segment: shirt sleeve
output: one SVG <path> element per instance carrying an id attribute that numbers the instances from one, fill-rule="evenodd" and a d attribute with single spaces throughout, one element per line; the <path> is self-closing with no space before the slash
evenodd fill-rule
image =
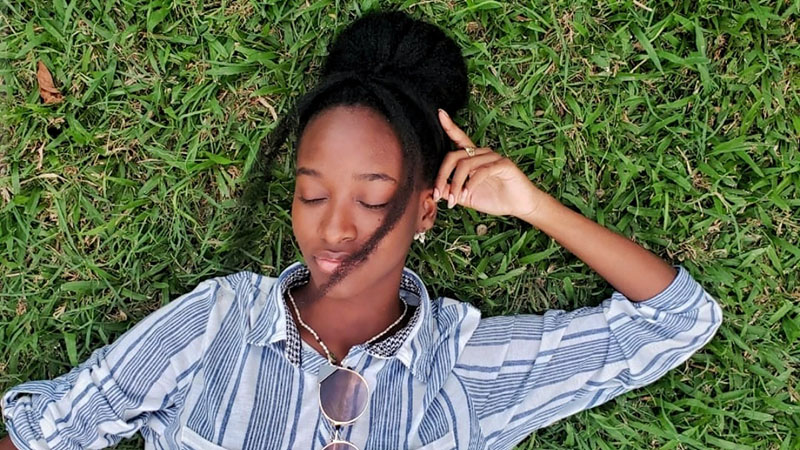
<path id="1" fill-rule="evenodd" d="M 201 355 L 199 350 L 218 285 L 212 278 L 201 283 L 194 289 L 146 317 L 114 342 L 95 351 L 87 360 L 67 373 L 52 380 L 26 382 L 7 391 L 0 402 L 3 419 L 12 442 L 20 449 L 92 449 L 109 447 L 132 435 L 143 426 L 157 427 L 160 421 L 171 414 L 183 382 L 187 381 Z"/>
<path id="2" fill-rule="evenodd" d="M 721 323 L 722 313 L 718 303 L 679 265 L 676 277 L 664 291 L 645 301 L 632 303 L 618 291 L 598 306 L 581 308 L 570 312 L 551 310 L 542 315 L 499 316 L 483 319 L 470 339 L 455 368 L 469 396 L 487 442 L 494 448 L 510 448 L 536 430 L 565 417 L 601 404 L 625 392 L 651 383 L 686 360 L 712 338 Z"/>

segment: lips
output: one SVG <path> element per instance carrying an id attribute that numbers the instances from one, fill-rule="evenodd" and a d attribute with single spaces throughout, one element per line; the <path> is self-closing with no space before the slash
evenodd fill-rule
<path id="1" fill-rule="evenodd" d="M 316 264 L 324 273 L 333 273 L 349 255 L 348 253 L 338 252 L 322 251 L 313 255 L 313 258 Z"/>

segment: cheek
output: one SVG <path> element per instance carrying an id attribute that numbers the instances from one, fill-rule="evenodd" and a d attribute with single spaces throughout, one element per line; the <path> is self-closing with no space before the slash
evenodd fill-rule
<path id="1" fill-rule="evenodd" d="M 304 209 L 298 200 L 295 199 L 292 205 L 291 218 L 293 232 L 299 243 L 309 235 L 310 228 L 311 224 L 308 222 L 311 222 L 309 215 Z"/>
<path id="2" fill-rule="evenodd" d="M 415 231 L 416 222 L 413 215 L 409 215 L 408 212 L 406 214 L 384 238 L 379 245 L 378 251 L 382 248 L 395 252 L 399 250 L 403 250 L 410 247 Z"/>

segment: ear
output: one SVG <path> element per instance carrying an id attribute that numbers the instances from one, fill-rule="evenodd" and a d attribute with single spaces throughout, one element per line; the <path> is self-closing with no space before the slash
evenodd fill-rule
<path id="1" fill-rule="evenodd" d="M 433 199 L 433 187 L 421 189 L 420 196 L 418 199 L 420 203 L 419 212 L 417 219 L 416 230 L 419 231 L 427 231 L 433 227 L 437 212 L 437 204 Z"/>

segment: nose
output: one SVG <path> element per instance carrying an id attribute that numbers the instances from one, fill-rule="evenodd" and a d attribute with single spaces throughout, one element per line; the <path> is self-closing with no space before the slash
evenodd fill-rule
<path id="1" fill-rule="evenodd" d="M 355 224 L 348 209 L 343 205 L 337 202 L 330 202 L 324 213 L 319 226 L 319 235 L 326 243 L 334 245 L 343 242 L 356 239 L 357 234 Z"/>

